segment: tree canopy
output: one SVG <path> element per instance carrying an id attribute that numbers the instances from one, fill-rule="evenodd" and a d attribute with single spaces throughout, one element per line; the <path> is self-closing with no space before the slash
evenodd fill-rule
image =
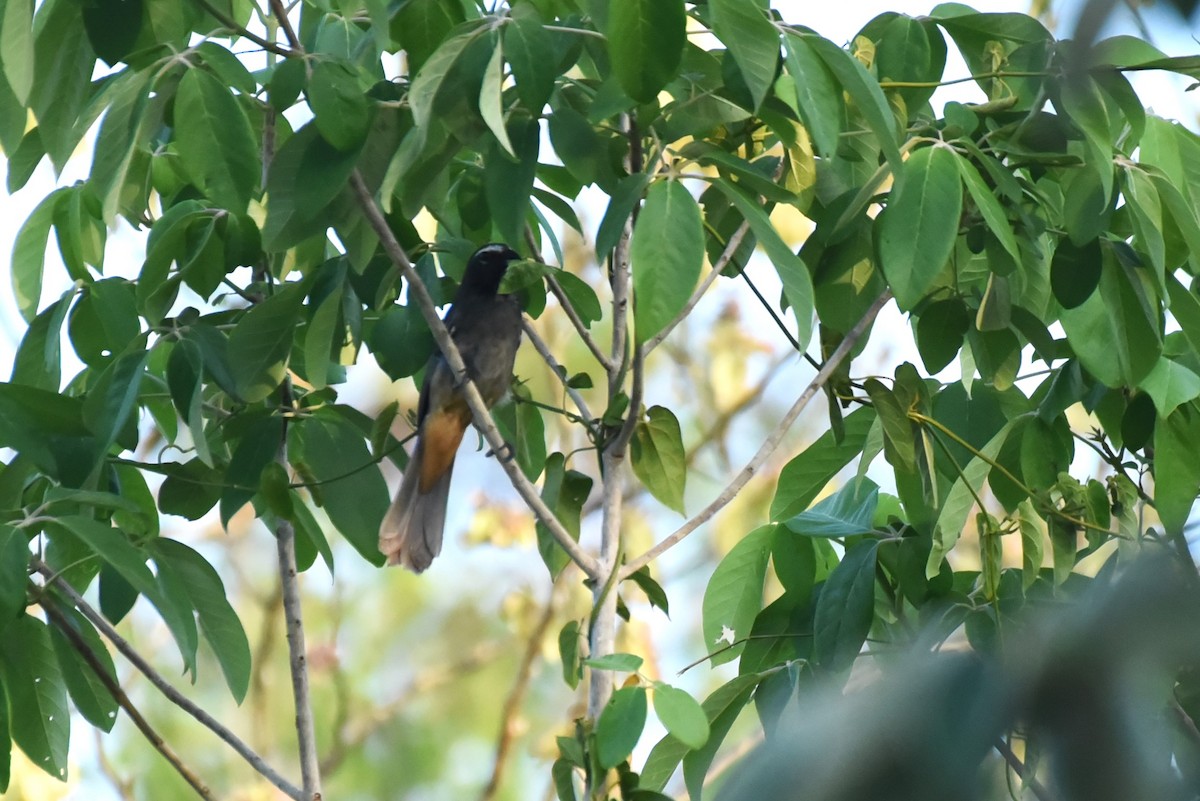
<path id="1" fill-rule="evenodd" d="M 1061 40 L 1037 17 L 942 3 L 920 17 L 885 12 L 839 43 L 757 0 L 269 0 L 1 0 L 0 135 L 12 194 L 47 160 L 58 173 L 81 147 L 92 152 L 87 179 L 49 191 L 19 229 L 9 268 L 25 330 L 0 397 L 0 691 L 0 789 L 8 787 L 11 753 L 65 780 L 73 714 L 105 733 L 128 719 L 182 782 L 207 799 L 261 780 L 296 798 L 368 797 L 432 786 L 455 796 L 453 736 L 497 737 L 482 798 L 661 799 L 666 791 L 731 798 L 1190 798 L 1200 783 L 1198 577 L 1187 534 L 1200 478 L 1200 139 L 1183 123 L 1151 114 L 1129 79 L 1149 70 L 1200 78 L 1200 55 L 1169 56 L 1137 36 L 1098 37 L 1096 20 Z M 522 296 L 526 341 L 509 402 L 489 412 L 468 388 L 475 423 L 521 504 L 479 509 L 470 529 L 494 546 L 536 549 L 545 567 L 499 652 L 462 645 L 495 627 L 483 611 L 447 626 L 422 624 L 421 580 L 382 572 L 376 537 L 411 424 L 411 390 L 436 348 L 461 372 L 462 360 L 439 316 L 476 246 L 502 240 L 522 251 L 502 290 Z M 696 622 L 683 679 L 663 676 L 656 651 L 669 613 Z M 463 689 L 416 726 L 427 739 L 385 725 L 420 704 L 423 680 Z M 660 569 L 663 554 L 703 536 L 704 588 Z M 400 388 L 391 403 L 363 402 L 346 383 L 371 359 Z M 506 779 L 529 694 L 538 766 Z M 430 679 L 383 625 L 400 621 L 439 660 Z M 785 388 L 755 358 L 766 351 L 806 368 Z M 217 677 L 243 712 L 214 712 L 199 688 Z M 136 237 L 145 251 L 140 265 L 113 264 L 113 237 Z M 507 694 L 467 689 L 462 674 L 490 666 Z M 334 575 L 332 595 L 299 590 L 315 564 Z M 191 744 L 193 721 L 219 736 L 227 758 Z M 811 403 L 825 421 L 810 437 L 789 433 Z M 403 581 L 378 614 L 363 587 Z M 284 637 L 290 659 L 264 681 L 273 643 Z M 411 683 L 392 705 L 375 693 L 399 674 Z M 268 738 L 244 732 L 272 717 L 287 721 Z M 153 694 L 122 690 L 134 670 L 149 679 Z M 340 626 L 357 626 L 354 654 L 339 651 Z M 972 99 L 946 100 L 939 89 L 972 85 Z M 886 306 L 912 325 L 875 325 Z M 181 669 L 198 687 L 181 690 L 166 676 Z M 196 535 L 208 522 L 232 532 L 224 539 Z M 560 667 L 539 670 L 555 644 Z"/>

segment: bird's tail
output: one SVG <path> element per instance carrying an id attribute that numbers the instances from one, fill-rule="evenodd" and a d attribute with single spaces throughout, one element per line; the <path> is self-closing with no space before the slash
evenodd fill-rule
<path id="1" fill-rule="evenodd" d="M 379 538 L 379 550 L 386 556 L 388 565 L 400 564 L 418 573 L 423 572 L 440 552 L 441 548 L 453 462 L 425 493 L 419 489 L 424 450 L 422 443 L 418 440 L 400 487 L 381 524 Z"/>

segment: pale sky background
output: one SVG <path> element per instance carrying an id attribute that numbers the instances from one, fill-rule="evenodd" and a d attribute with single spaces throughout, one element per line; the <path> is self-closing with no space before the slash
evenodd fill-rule
<path id="1" fill-rule="evenodd" d="M 837 43 L 848 41 L 868 20 L 885 11 L 899 11 L 915 15 L 926 13 L 936 4 L 895 0 L 851 0 L 838 3 L 777 0 L 771 4 L 789 21 L 806 24 Z M 14 236 L 34 207 L 54 188 L 85 178 L 90 164 L 92 136 L 88 137 L 57 180 L 47 162 L 42 164 L 24 189 L 0 201 L 0 254 L 10 255 Z M 1181 76 L 1135 75 L 1134 83 L 1145 103 L 1162 116 L 1178 119 L 1195 129 L 1199 106 L 1195 95 L 1181 92 L 1190 82 Z M 504 480 L 496 466 L 465 447 L 458 465 L 456 484 L 459 501 L 451 503 L 460 520 L 450 519 L 447 549 L 462 549 L 460 538 L 452 532 L 465 526 L 471 482 L 480 481 L 493 485 Z M 90 727 L 77 721 L 72 734 L 72 763 L 74 776 L 92 776 L 75 785 L 70 798 L 106 800 L 115 798 L 107 782 L 90 767 L 93 739 Z M 1184 24 L 1161 4 L 1144 12 L 1155 44 L 1169 55 L 1200 53 L 1194 29 Z M 493 575 L 514 575 L 545 584 L 540 563 L 531 563 L 529 552 L 519 550 L 497 554 L 495 549 L 475 549 L 467 557 L 471 565 Z M 105 270 L 110 274 L 136 275 L 144 258 L 144 237 L 122 223 L 109 236 Z M 0 376 L 7 376 L 14 351 L 26 327 L 15 307 L 10 280 L 0 280 Z M 863 359 L 903 356 L 916 359 L 911 343 L 907 321 L 891 306 L 881 317 L 876 329 L 898 331 L 897 337 L 875 337 L 888 342 L 877 345 Z M 47 251 L 43 306 L 70 285 L 55 246 Z M 676 632 L 687 617 L 689 592 L 701 593 L 707 574 L 677 594 L 674 590 Z M 339 561 L 340 580 L 353 580 L 358 573 L 368 581 L 379 574 L 359 561 L 348 557 Z M 1027 11 L 1030 3 L 1019 0 L 980 0 L 970 4 L 982 11 Z M 808 368 L 798 364 L 780 373 L 775 386 L 794 387 L 807 382 L 812 374 Z M 658 564 L 667 576 L 688 559 L 685 549 L 679 547 Z M 942 92 L 934 99 L 981 99 L 972 85 Z M 946 78 L 962 77 L 967 74 L 951 42 Z M 677 642 L 668 634 L 660 645 L 667 654 L 674 648 L 691 655 L 697 644 Z M 1136 32 L 1128 23 L 1128 12 L 1122 12 L 1104 34 Z M 1060 19 L 1071 19 L 1080 0 L 1055 3 Z M 689 511 L 695 511 L 716 490 L 708 486 L 695 499 L 689 490 Z M 436 578 L 440 566 L 451 568 L 463 561 L 442 559 L 424 577 Z M 661 536 L 679 522 L 674 517 L 655 521 Z M 704 681 L 703 671 L 693 671 L 680 685 L 696 691 L 689 681 Z M 711 315 L 719 307 L 719 290 L 703 304 Z M 593 231 L 603 210 L 586 214 Z M 747 455 L 759 446 L 757 435 L 743 447 Z M 642 743 L 651 744 L 658 738 L 649 730 Z M 734 463 L 739 466 L 745 458 L 735 452 Z M 769 298 L 778 288 L 762 287 Z M 352 384 L 346 395 L 353 398 L 356 389 Z M 310 581 L 311 590 L 326 582 Z M 74 356 L 68 345 L 63 356 Z M 220 747 L 205 739 L 205 747 Z M 378 378 L 367 384 L 378 387 Z M 1055 35 L 1070 35 L 1061 29 Z M 497 592 L 510 589 L 499 585 Z"/>

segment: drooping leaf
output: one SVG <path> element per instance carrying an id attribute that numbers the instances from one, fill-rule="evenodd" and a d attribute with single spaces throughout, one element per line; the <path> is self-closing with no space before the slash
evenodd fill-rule
<path id="1" fill-rule="evenodd" d="M 229 336 L 229 351 L 237 356 L 231 365 L 239 396 L 249 402 L 261 401 L 278 388 L 284 376 L 305 289 L 304 284 L 288 284 L 262 302 L 249 309 L 237 323 Z"/>
<path id="2" fill-rule="evenodd" d="M 955 155 L 948 147 L 936 146 L 915 150 L 904 164 L 897 178 L 897 187 L 878 223 L 879 250 L 884 272 L 901 309 L 912 310 L 934 287 L 948 261 L 957 237 L 962 203 L 962 184 Z"/>
<path id="3" fill-rule="evenodd" d="M 640 737 L 645 724 L 648 706 L 645 688 L 640 686 L 622 687 L 614 692 L 612 698 L 602 711 L 596 725 L 597 760 L 602 768 L 612 768 L 627 758 Z"/>
<path id="4" fill-rule="evenodd" d="M 1193 403 L 1177 407 L 1169 416 L 1159 418 L 1155 426 L 1154 451 L 1155 500 L 1159 516 L 1168 532 L 1178 532 L 1183 530 L 1200 489 L 1200 461 L 1195 457 L 1200 450 L 1200 412 Z"/>
<path id="5" fill-rule="evenodd" d="M 875 570 L 879 544 L 878 540 L 866 540 L 849 549 L 841 561 L 829 576 L 817 601 L 814 619 L 814 656 L 818 664 L 832 672 L 840 672 L 852 666 L 869 632 L 874 616 L 874 598 Z"/>
<path id="6" fill-rule="evenodd" d="M 657 683 L 653 691 L 653 701 L 656 714 L 668 732 L 689 748 L 696 749 L 702 747 L 709 738 L 709 723 L 704 711 L 700 704 L 687 692 L 663 683 Z"/>
<path id="7" fill-rule="evenodd" d="M 614 0 L 609 4 L 606 32 L 613 69 L 622 87 L 635 101 L 648 102 L 654 100 L 658 93 L 678 72 L 685 43 L 686 19 L 682 0 Z"/>
<path id="8" fill-rule="evenodd" d="M 634 472 L 654 497 L 673 510 L 684 515 L 684 492 L 686 481 L 686 464 L 681 432 L 678 421 L 670 410 L 661 406 L 654 406 L 647 410 L 647 419 L 638 423 L 631 441 L 631 462 Z"/>
<path id="9" fill-rule="evenodd" d="M 726 648 L 749 634 L 755 618 L 762 606 L 762 593 L 768 559 L 776 526 L 768 525 L 754 530 L 743 537 L 725 556 L 717 566 L 706 588 L 702 605 L 704 642 L 706 650 L 710 652 L 722 649 L 711 657 L 711 663 L 718 666 L 739 656 L 744 647 L 744 642 Z"/>
<path id="10" fill-rule="evenodd" d="M 766 17 L 766 9 L 760 3 L 743 0 L 712 0 L 709 7 L 712 18 L 713 31 L 728 47 L 739 68 L 752 97 L 755 110 L 761 105 L 775 78 L 780 55 L 779 33 L 771 21 Z"/>
<path id="11" fill-rule="evenodd" d="M 324 139 L 338 150 L 344 152 L 353 151 L 362 145 L 367 135 L 371 120 L 371 107 L 355 73 L 346 64 L 335 61 L 320 61 L 315 66 L 309 79 L 306 95 L 314 116 L 314 123 Z"/>
<path id="12" fill-rule="evenodd" d="M 74 706 L 87 721 L 100 730 L 107 732 L 111 730 L 116 721 L 118 703 L 108 688 L 96 674 L 92 666 L 78 654 L 68 638 L 56 625 L 50 628 L 51 639 L 64 680 Z M 84 643 L 103 667 L 104 671 L 112 681 L 117 682 L 117 674 L 111 655 L 91 623 L 73 608 L 63 607 L 58 610 L 67 620 L 67 624 Z"/>
<path id="13" fill-rule="evenodd" d="M 704 259 L 703 232 L 700 210 L 695 200 L 682 183 L 675 181 L 658 181 L 651 186 L 633 234 L 630 252 L 635 296 L 634 316 L 636 341 L 641 344 L 654 337 L 683 309 L 699 278 Z"/>
<path id="14" fill-rule="evenodd" d="M 70 726 L 66 687 L 46 625 L 26 613 L 10 627 L 5 635 L 7 647 L 0 650 L 0 667 L 3 673 L 3 686 L 8 698 L 9 722 L 12 738 L 33 764 L 58 780 L 65 781 L 67 775 Z"/>

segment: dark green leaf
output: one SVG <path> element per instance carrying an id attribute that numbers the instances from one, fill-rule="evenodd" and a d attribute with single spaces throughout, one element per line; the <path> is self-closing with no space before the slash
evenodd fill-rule
<path id="1" fill-rule="evenodd" d="M 112 67 L 123 60 L 134 50 L 140 34 L 143 21 L 143 0 L 93 0 L 82 8 L 83 21 L 90 42 L 97 55 Z"/>
<path id="2" fill-rule="evenodd" d="M 613 192 L 605 214 L 597 231 L 595 246 L 595 251 L 600 258 L 606 258 L 616 245 L 629 218 L 641 197 L 650 179 L 648 174 L 639 172 L 622 178 Z M 550 130 L 553 131 L 553 121 Z"/>
<path id="3" fill-rule="evenodd" d="M 321 61 L 316 64 L 310 76 L 306 93 L 310 107 L 314 114 L 314 122 L 323 138 L 338 150 L 343 152 L 356 150 L 365 140 L 371 120 L 371 109 L 358 77 L 347 65 L 334 61 Z"/>
<path id="4" fill-rule="evenodd" d="M 787 34 L 784 38 L 788 74 L 795 86 L 797 105 L 801 119 L 809 132 L 817 153 L 826 158 L 832 158 L 837 153 L 844 109 L 844 103 L 841 89 L 829 69 L 814 50 L 807 37 Z"/>
<path id="5" fill-rule="evenodd" d="M 273 251 L 285 250 L 325 230 L 321 214 L 345 186 L 354 168 L 357 155 L 354 151 L 339 151 L 321 137 L 315 124 L 310 124 L 301 129 L 285 142 L 272 162 L 267 182 L 267 216 L 262 233 L 264 248 Z"/>
<path id="6" fill-rule="evenodd" d="M 578 685 L 581 677 L 581 664 L 579 651 L 582 635 L 579 628 L 579 621 L 571 620 L 566 623 L 560 631 L 558 638 L 558 643 L 564 682 L 574 690 Z"/>
<path id="7" fill-rule="evenodd" d="M 249 402 L 263 400 L 279 386 L 284 376 L 293 341 L 293 334 L 305 292 L 304 284 L 291 284 L 285 286 L 261 303 L 249 309 L 238 322 L 229 336 L 229 350 L 235 357 L 230 366 L 241 398 Z"/>
<path id="8" fill-rule="evenodd" d="M 68 710 L 66 686 L 45 623 L 25 614 L 5 632 L 6 647 L 0 650 L 0 665 L 3 669 L 3 685 L 8 697 L 8 718 L 13 739 L 33 764 L 60 781 L 66 781 L 68 764 L 67 759 L 70 734 L 70 715 Z"/>
<path id="9" fill-rule="evenodd" d="M 36 315 L 40 303 L 44 269 L 44 263 L 48 237 L 58 203 L 68 189 L 64 188 L 53 191 L 43 199 L 26 220 L 16 235 L 11 260 L 11 269 L 14 295 L 18 308 L 26 322 L 32 322 Z"/>
<path id="10" fill-rule="evenodd" d="M 550 454 L 545 463 L 545 477 L 541 496 L 576 541 L 579 537 L 581 512 L 594 482 L 586 474 L 565 468 L 565 458 L 561 452 Z M 538 521 L 536 527 L 538 549 L 552 577 L 557 577 L 570 561 L 568 556 L 542 522 Z"/>
<path id="11" fill-rule="evenodd" d="M 1056 247 L 1051 265 L 1051 287 L 1056 300 L 1066 309 L 1073 309 L 1083 304 L 1098 287 L 1102 272 L 1103 259 L 1099 239 L 1094 239 L 1081 247 L 1076 245 L 1068 238 L 1062 238 Z"/>
<path id="12" fill-rule="evenodd" d="M 678 72 L 686 39 L 686 17 L 682 0 L 612 0 L 609 6 L 606 30 L 613 70 L 620 84 L 631 97 L 640 102 L 652 102 L 659 92 Z"/>
<path id="13" fill-rule="evenodd" d="M 175 105 L 176 137 L 179 154 L 184 166 L 200 188 L 220 206 L 236 213 L 245 213 L 252 194 L 260 179 L 261 167 L 256 140 L 244 110 L 223 83 L 204 70 L 190 69 L 180 83 Z"/>
<path id="14" fill-rule="evenodd" d="M 553 63 L 555 57 L 552 40 L 543 27 L 542 18 L 532 3 L 522 3 L 512 7 L 509 24 L 502 29 L 504 52 L 510 64 L 516 85 L 517 93 L 526 109 L 536 116 L 540 114 L 554 88 L 554 74 L 547 66 Z"/>
<path id="15" fill-rule="evenodd" d="M 916 323 L 916 337 L 918 349 L 926 369 L 931 374 L 938 373 L 957 357 L 962 348 L 965 336 L 971 325 L 970 315 L 964 303 L 960 299 L 954 298 L 935 302 L 922 309 Z"/>
<path id="16" fill-rule="evenodd" d="M 818 664 L 831 672 L 840 672 L 852 666 L 870 630 L 874 615 L 874 596 L 875 572 L 879 541 L 869 539 L 849 549 L 842 560 L 829 576 L 817 601 L 814 622 L 814 655 Z"/>
<path id="17" fill-rule="evenodd" d="M 240 704 L 244 698 L 249 685 L 251 660 L 249 644 L 240 620 L 227 599 L 224 585 L 216 571 L 200 554 L 184 544 L 165 538 L 153 540 L 156 563 L 160 570 L 165 567 L 176 574 L 197 614 L 201 631 L 217 658 L 234 699 Z"/>
<path id="18" fill-rule="evenodd" d="M 1177 408 L 1170 415 L 1159 419 L 1155 427 L 1154 450 L 1155 499 L 1159 516 L 1168 532 L 1174 533 L 1183 531 L 1200 490 L 1200 461 L 1195 457 L 1200 451 L 1200 414 L 1194 404 L 1188 403 Z"/>
<path id="19" fill-rule="evenodd" d="M 87 721 L 100 730 L 109 732 L 115 723 L 118 704 L 109 689 L 96 674 L 92 666 L 79 655 L 67 637 L 56 625 L 50 628 L 51 639 L 70 697 L 76 708 Z M 115 666 L 109 652 L 90 622 L 74 609 L 61 606 L 58 610 L 67 620 L 69 625 L 100 663 L 110 680 L 118 682 Z"/>

